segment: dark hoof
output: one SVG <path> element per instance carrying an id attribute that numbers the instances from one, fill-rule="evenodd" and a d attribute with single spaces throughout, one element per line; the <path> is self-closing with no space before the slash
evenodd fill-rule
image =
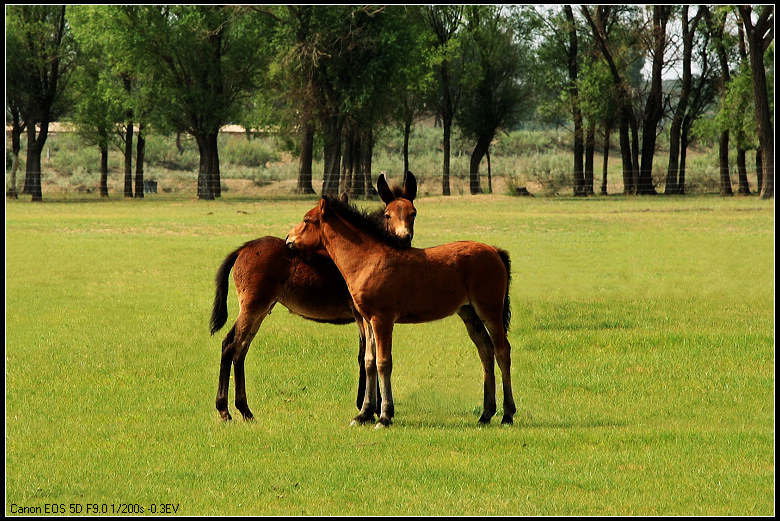
<path id="1" fill-rule="evenodd" d="M 380 429 L 378 428 L 389 427 L 392 423 L 392 422 L 391 418 L 383 416 L 379 418 L 378 423 L 377 423 L 375 428 Z"/>
<path id="2" fill-rule="evenodd" d="M 352 421 L 350 425 L 354 426 L 355 425 L 362 425 L 371 422 L 373 422 L 374 417 L 373 413 L 369 415 L 367 415 L 361 414 L 355 417 Z"/>
<path id="3" fill-rule="evenodd" d="M 512 425 L 513 423 L 513 417 L 511 416 L 505 415 L 502 419 L 501 424 L 504 425 Z"/>
<path id="4" fill-rule="evenodd" d="M 242 403 L 240 404 L 236 404 L 236 407 L 242 415 L 245 421 L 250 421 L 254 420 L 254 416 L 249 408 L 246 404 L 247 403 Z"/>
<path id="5" fill-rule="evenodd" d="M 225 411 L 219 411 L 220 416 L 223 421 L 231 421 L 232 419 L 232 417 L 227 410 L 223 410 Z"/>

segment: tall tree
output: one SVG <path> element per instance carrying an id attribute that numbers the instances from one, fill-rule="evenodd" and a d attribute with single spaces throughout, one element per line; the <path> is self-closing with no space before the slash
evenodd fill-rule
<path id="1" fill-rule="evenodd" d="M 107 156 L 109 144 L 115 145 L 124 155 L 124 183 L 123 196 L 143 198 L 143 161 L 145 141 L 142 130 L 153 116 L 152 111 L 155 83 L 147 70 L 138 66 L 136 59 L 135 35 L 124 10 L 115 6 L 78 5 L 70 8 L 68 20 L 79 50 L 79 62 L 74 81 L 78 83 L 74 91 L 75 105 L 72 117 L 78 131 L 88 143 L 97 145 L 101 152 L 101 194 L 107 195 Z M 133 171 L 134 142 L 137 156 L 134 180 Z"/>
<path id="2" fill-rule="evenodd" d="M 403 172 L 410 171 L 409 152 L 410 140 L 413 127 L 420 119 L 432 115 L 431 110 L 426 102 L 426 93 L 431 90 L 434 81 L 432 60 L 431 53 L 427 52 L 433 46 L 432 35 L 425 28 L 424 11 L 428 6 L 407 6 L 404 19 L 410 30 L 409 42 L 411 46 L 407 58 L 402 61 L 399 72 L 399 81 L 393 87 L 391 108 L 393 108 L 392 120 L 401 125 L 403 136 L 403 149 L 402 153 L 404 162 Z"/>
<path id="3" fill-rule="evenodd" d="M 570 80 L 569 91 L 574 127 L 574 163 L 573 167 L 574 185 L 574 196 L 580 196 L 587 195 L 584 173 L 583 154 L 584 150 L 583 127 L 583 120 L 580 105 L 578 79 L 579 70 L 578 63 L 578 46 L 577 29 L 571 5 L 564 5 L 564 11 L 566 18 L 566 32 L 568 36 L 567 59 L 567 65 Z"/>
<path id="4" fill-rule="evenodd" d="M 748 42 L 748 48 L 752 73 L 754 95 L 755 99 L 755 111 L 762 157 L 762 163 L 765 169 L 761 194 L 761 198 L 772 198 L 774 194 L 774 147 L 772 117 L 767 88 L 766 72 L 764 62 L 764 54 L 773 40 L 774 32 L 774 5 L 763 6 L 756 12 L 757 18 L 753 20 L 753 8 L 747 4 L 738 6 Z"/>
<path id="5" fill-rule="evenodd" d="M 408 64 L 418 56 L 406 6 L 356 6 L 310 5 L 306 6 L 290 6 L 279 12 L 280 23 L 275 38 L 278 59 L 273 68 L 274 74 L 290 87 L 297 104 L 294 108 L 299 115 L 298 124 L 302 127 L 301 164 L 299 178 L 310 178 L 310 153 L 315 127 L 322 139 L 324 166 L 322 192 L 333 194 L 346 190 L 353 195 L 368 195 L 374 186 L 370 180 L 374 129 L 388 117 L 397 102 L 392 96 L 401 90 L 399 84 L 408 78 Z M 303 190 L 308 192 L 310 182 L 303 181 Z"/>
<path id="6" fill-rule="evenodd" d="M 137 67 L 153 75 L 159 88 L 156 110 L 172 130 L 188 132 L 196 139 L 200 156 L 197 193 L 199 199 L 213 199 L 221 195 L 221 187 L 218 138 L 220 128 L 237 116 L 243 101 L 256 87 L 267 66 L 267 41 L 269 37 L 268 17 L 246 6 L 187 5 L 149 6 L 123 6 L 124 12 L 135 39 Z"/>
<path id="7" fill-rule="evenodd" d="M 616 96 L 617 107 L 617 116 L 620 140 L 624 187 L 624 194 L 637 194 L 639 165 L 636 156 L 638 155 L 636 138 L 632 141 L 631 134 L 632 126 L 636 126 L 636 118 L 632 104 L 632 87 L 625 74 L 625 63 L 621 63 L 618 56 L 613 50 L 608 37 L 608 29 L 617 15 L 615 6 L 595 6 L 595 13 L 591 14 L 589 6 L 581 6 L 580 10 L 590 26 L 594 38 L 609 68 L 611 75 Z"/>
<path id="8" fill-rule="evenodd" d="M 276 47 L 277 64 L 271 68 L 272 85 L 284 85 L 277 91 L 282 107 L 289 98 L 293 100 L 293 110 L 282 111 L 281 115 L 293 113 L 292 124 L 283 125 L 284 128 L 298 129 L 299 149 L 299 162 L 297 186 L 296 191 L 302 194 L 314 194 L 312 164 L 314 155 L 315 121 L 315 113 L 313 74 L 319 60 L 319 52 L 312 22 L 314 14 L 314 5 L 289 5 L 278 13 L 280 22 L 276 27 L 274 43 Z"/>
<path id="9" fill-rule="evenodd" d="M 15 43 L 7 49 L 15 54 L 7 58 L 7 62 L 15 63 L 14 68 L 19 74 L 13 77 L 7 77 L 8 90 L 15 94 L 15 102 L 19 103 L 20 117 L 25 122 L 27 134 L 26 174 L 23 192 L 31 194 L 33 201 L 42 201 L 41 176 L 41 155 L 48 136 L 50 123 L 57 120 L 68 108 L 67 85 L 75 60 L 75 53 L 65 15 L 67 6 L 45 5 L 21 5 L 6 7 L 6 35 Z"/>
<path id="10" fill-rule="evenodd" d="M 680 14 L 680 18 L 682 34 L 681 35 L 683 50 L 681 69 L 682 75 L 678 101 L 670 128 L 670 146 L 666 180 L 664 194 L 678 194 L 678 176 L 681 132 L 683 120 L 688 108 L 688 103 L 692 86 L 692 60 L 694 40 L 698 24 L 704 14 L 703 8 L 699 8 L 693 18 L 689 18 L 689 5 L 683 5 Z"/>
<path id="11" fill-rule="evenodd" d="M 680 131 L 679 160 L 676 183 L 676 193 L 681 195 L 685 194 L 686 178 L 687 151 L 692 139 L 692 129 L 695 123 L 708 109 L 716 100 L 716 87 L 711 64 L 710 48 L 711 32 L 703 28 L 698 33 L 696 48 L 698 59 L 699 74 L 693 78 L 692 86 L 686 110 L 683 117 Z"/>
<path id="12" fill-rule="evenodd" d="M 752 107 L 754 99 L 751 70 L 747 53 L 747 47 L 741 22 L 737 15 L 738 39 L 737 43 L 739 60 L 730 76 L 730 80 L 723 95 L 719 96 L 719 110 L 715 120 L 719 128 L 727 130 L 731 138 L 731 142 L 736 151 L 736 164 L 738 176 L 738 184 L 737 193 L 744 195 L 750 195 L 747 171 L 747 150 L 752 150 L 758 147 L 755 113 Z"/>
<path id="13" fill-rule="evenodd" d="M 641 155 L 641 163 L 638 180 L 637 193 L 641 195 L 654 194 L 656 193 L 652 178 L 652 170 L 656 144 L 657 128 L 663 114 L 662 73 L 665 61 L 664 55 L 667 44 L 666 26 L 673 8 L 669 5 L 652 5 L 652 11 L 650 41 L 649 46 L 651 50 L 652 60 L 650 87 L 644 110 Z"/>
<path id="14" fill-rule="evenodd" d="M 542 11 L 533 11 L 533 18 L 537 19 L 540 26 L 537 51 L 540 61 L 545 64 L 539 68 L 544 71 L 541 80 L 545 91 L 541 94 L 549 99 L 541 104 L 541 110 L 546 114 L 550 112 L 554 120 L 573 124 L 573 166 L 572 171 L 574 192 L 574 196 L 587 195 L 588 191 L 585 183 L 583 155 L 585 148 L 585 138 L 582 103 L 580 92 L 580 71 L 583 57 L 580 52 L 580 41 L 573 9 L 571 5 L 564 5 L 559 8 L 545 6 Z M 604 92 L 599 92 L 600 104 L 603 104 Z M 568 111 L 568 118 L 560 112 Z"/>
<path id="15" fill-rule="evenodd" d="M 12 198 L 18 198 L 16 177 L 19 163 L 19 154 L 21 150 L 21 135 L 25 132 L 26 123 L 23 117 L 24 105 L 27 93 L 22 83 L 14 81 L 6 81 L 6 101 L 8 113 L 11 117 L 12 165 L 10 183 L 6 196 Z M 23 43 L 19 38 L 20 34 L 13 31 L 6 31 L 6 78 L 22 78 L 27 68 L 24 62 L 24 52 Z"/>
<path id="16" fill-rule="evenodd" d="M 727 35 L 725 27 L 729 9 L 721 8 L 716 8 L 715 13 L 705 7 L 705 16 L 713 41 L 720 66 L 719 96 L 724 99 L 731 79 L 727 45 L 724 41 Z M 719 148 L 720 194 L 726 196 L 734 195 L 731 185 L 729 162 L 729 146 L 730 134 L 728 124 L 720 127 Z"/>
<path id="17" fill-rule="evenodd" d="M 92 54 L 81 45 L 80 64 L 75 73 L 73 81 L 76 93 L 72 118 L 78 133 L 86 143 L 97 146 L 100 154 L 100 175 L 99 188 L 101 197 L 108 197 L 108 155 L 111 138 L 118 120 L 118 116 L 109 96 L 99 95 L 98 90 L 103 83 L 101 75 L 107 68 L 102 60 L 100 54 Z M 77 29 L 78 25 L 72 26 Z"/>
<path id="18" fill-rule="evenodd" d="M 466 74 L 471 80 L 463 89 L 463 95 L 456 114 L 456 120 L 464 135 L 476 141 L 470 160 L 470 192 L 474 194 L 481 193 L 479 167 L 482 160 L 489 152 L 490 145 L 498 130 L 510 128 L 519 121 L 520 116 L 530 107 L 531 89 L 524 73 L 534 67 L 530 57 L 522 52 L 530 46 L 518 44 L 524 36 L 513 30 L 517 24 L 510 23 L 505 10 L 497 6 L 468 6 L 466 10 L 466 24 L 463 54 L 465 61 L 470 64 Z"/>
<path id="19" fill-rule="evenodd" d="M 450 162 L 452 125 L 459 96 L 459 81 L 454 68 L 454 63 L 457 59 L 458 48 L 456 35 L 460 27 L 463 10 L 463 6 L 452 5 L 440 6 L 433 5 L 426 7 L 425 20 L 428 28 L 435 37 L 435 44 L 438 55 L 438 62 L 435 68 L 438 79 L 437 93 L 434 103 L 443 126 L 443 149 L 442 194 L 446 196 L 450 195 Z"/>

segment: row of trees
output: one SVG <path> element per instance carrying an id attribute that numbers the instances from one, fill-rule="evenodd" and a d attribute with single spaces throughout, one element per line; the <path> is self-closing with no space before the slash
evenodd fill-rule
<path id="1" fill-rule="evenodd" d="M 773 6 L 521 6 L 461 5 L 413 6 L 295 5 L 285 6 L 142 6 L 6 6 L 6 103 L 15 167 L 23 132 L 27 132 L 27 157 L 23 191 L 40 201 L 41 154 L 50 122 L 71 119 L 85 139 L 101 151 L 101 195 L 107 195 L 107 153 L 116 144 L 125 156 L 125 197 L 142 197 L 144 136 L 150 131 L 193 135 L 200 153 L 197 189 L 199 199 L 220 197 L 218 131 L 224 124 L 239 123 L 252 130 L 273 129 L 288 137 L 300 158 L 298 191 L 312 194 L 312 163 L 315 147 L 321 146 L 324 162 L 322 193 L 368 194 L 371 189 L 371 159 L 376 129 L 389 124 L 404 129 L 404 169 L 409 169 L 408 142 L 413 126 L 422 117 L 435 116 L 443 128 L 442 194 L 450 194 L 450 141 L 454 124 L 474 143 L 470 164 L 471 193 L 482 191 L 480 168 L 498 131 L 509 130 L 532 116 L 570 127 L 574 134 L 572 173 L 576 196 L 594 193 L 593 158 L 597 135 L 601 137 L 606 164 L 612 130 L 618 131 L 626 194 L 656 194 L 651 175 L 657 134 L 668 123 L 671 142 L 665 193 L 684 193 L 685 155 L 695 121 L 707 110 L 718 113 L 723 194 L 730 193 L 728 154 L 730 139 L 736 143 L 740 192 L 750 191 L 743 173 L 746 150 L 759 149 L 758 175 L 762 196 L 773 197 L 773 122 L 765 60 L 773 68 Z M 670 67 L 678 71 L 679 81 L 663 81 Z"/>

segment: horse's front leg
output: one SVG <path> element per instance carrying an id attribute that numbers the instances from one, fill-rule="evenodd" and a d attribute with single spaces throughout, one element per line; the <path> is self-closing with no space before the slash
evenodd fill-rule
<path id="1" fill-rule="evenodd" d="M 375 339 L 376 349 L 377 368 L 380 378 L 382 398 L 381 414 L 377 424 L 377 428 L 390 426 L 394 413 L 394 404 L 391 386 L 392 360 L 392 335 L 394 322 L 391 320 L 386 320 L 372 319 L 371 323 Z"/>
<path id="2" fill-rule="evenodd" d="M 361 410 L 365 398 L 366 378 L 366 366 L 365 362 L 366 340 L 366 328 L 363 324 L 363 318 L 357 313 L 356 320 L 359 331 L 359 348 L 358 357 L 359 377 L 356 404 L 357 409 Z M 379 388 L 379 383 L 377 378 L 377 401 L 376 410 L 379 411 L 382 401 L 381 392 Z"/>
<path id="3" fill-rule="evenodd" d="M 364 368 L 360 375 L 365 375 L 365 379 L 362 388 L 363 392 L 362 401 L 360 408 L 360 413 L 352 420 L 352 425 L 362 424 L 373 421 L 377 405 L 377 376 L 376 353 L 376 343 L 372 328 L 368 321 L 362 321 L 363 325 L 362 329 L 365 339 L 365 346 L 363 353 Z"/>
<path id="4" fill-rule="evenodd" d="M 361 321 L 358 325 L 359 329 L 359 348 L 358 357 L 359 377 L 356 403 L 356 407 L 360 410 L 363 404 L 365 396 L 366 377 L 365 360 L 366 340 L 366 336 L 362 326 L 362 318 Z"/>

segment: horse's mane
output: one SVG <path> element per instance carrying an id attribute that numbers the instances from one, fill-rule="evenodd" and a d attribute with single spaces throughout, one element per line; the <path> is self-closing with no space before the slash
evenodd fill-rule
<path id="1" fill-rule="evenodd" d="M 379 210 L 369 213 L 356 207 L 352 204 L 344 202 L 335 197 L 325 195 L 322 197 L 328 201 L 328 208 L 335 213 L 379 241 L 395 249 L 405 249 L 410 247 L 408 240 L 402 239 L 391 233 L 386 230 L 384 222 L 384 211 Z"/>

